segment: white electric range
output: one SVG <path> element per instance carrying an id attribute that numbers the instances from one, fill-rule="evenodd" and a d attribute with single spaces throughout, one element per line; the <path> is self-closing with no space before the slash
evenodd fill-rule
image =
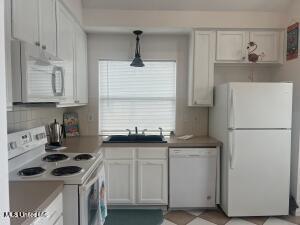
<path id="1" fill-rule="evenodd" d="M 50 153 L 45 151 L 45 145 L 47 142 L 47 135 L 44 127 L 39 127 L 33 129 L 19 132 L 8 135 L 9 163 L 10 181 L 64 181 L 63 202 L 64 225 L 103 225 L 107 214 L 105 185 L 105 178 L 104 167 L 102 161 L 103 157 L 101 153 L 85 154 L 87 153 Z"/>

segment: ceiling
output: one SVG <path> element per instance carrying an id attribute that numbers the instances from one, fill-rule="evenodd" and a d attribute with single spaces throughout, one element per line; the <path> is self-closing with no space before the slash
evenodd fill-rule
<path id="1" fill-rule="evenodd" d="M 286 11 L 289 5 L 292 0 L 82 0 L 84 8 L 96 8 L 100 9 L 123 10 L 192 10 L 196 11 L 200 10 L 209 11 L 260 11 L 281 12 Z"/>

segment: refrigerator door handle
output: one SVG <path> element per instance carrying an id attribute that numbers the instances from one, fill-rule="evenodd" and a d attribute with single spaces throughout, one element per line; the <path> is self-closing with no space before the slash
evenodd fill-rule
<path id="1" fill-rule="evenodd" d="M 231 131 L 230 133 L 229 131 L 230 141 L 229 139 L 230 147 L 229 145 L 230 151 L 230 167 L 231 169 L 235 169 L 236 156 L 235 141 L 235 135 L 233 131 Z"/>
<path id="2" fill-rule="evenodd" d="M 229 128 L 231 129 L 235 129 L 235 97 L 233 89 L 231 89 L 230 96 L 230 121 Z"/>

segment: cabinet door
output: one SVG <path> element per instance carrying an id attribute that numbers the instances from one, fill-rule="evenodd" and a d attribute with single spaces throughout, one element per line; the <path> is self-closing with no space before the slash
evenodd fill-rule
<path id="1" fill-rule="evenodd" d="M 258 46 L 258 47 L 255 52 L 255 53 L 259 55 L 263 53 L 264 56 L 261 59 L 262 62 L 281 62 L 282 58 L 283 50 L 283 45 L 280 40 L 281 40 L 281 32 L 271 31 L 265 31 L 263 32 L 251 32 L 250 35 L 250 41 L 251 41 L 255 42 Z"/>
<path id="2" fill-rule="evenodd" d="M 39 11 L 38 13 L 39 7 L 39 1 L 37 0 L 12 0 L 12 25 L 13 37 L 20 40 L 33 44 L 39 45 Z"/>
<path id="3" fill-rule="evenodd" d="M 75 60 L 76 86 L 75 84 L 76 92 L 76 101 L 74 102 L 81 104 L 87 104 L 88 102 L 88 86 L 87 65 L 87 39 L 86 34 L 83 32 L 79 26 L 76 30 L 76 36 L 75 41 L 76 39 L 75 52 Z"/>
<path id="4" fill-rule="evenodd" d="M 218 31 L 217 34 L 217 55 L 216 60 L 219 61 L 233 61 L 242 62 L 247 61 L 247 45 L 249 37 L 249 33 L 244 31 Z"/>
<path id="5" fill-rule="evenodd" d="M 133 204 L 134 202 L 134 160 L 106 160 L 105 163 L 106 176 L 107 188 L 107 200 L 109 204 Z"/>
<path id="6" fill-rule="evenodd" d="M 73 20 L 71 16 L 64 7 L 61 3 L 57 2 L 57 54 L 60 59 L 64 60 L 65 75 L 64 80 L 64 94 L 65 100 L 60 104 L 74 104 L 74 25 Z"/>
<path id="7" fill-rule="evenodd" d="M 56 21 L 55 4 L 55 0 L 40 0 L 39 3 L 39 11 L 40 27 L 39 25 L 40 42 L 43 50 L 45 50 L 51 54 L 56 56 Z"/>
<path id="8" fill-rule="evenodd" d="M 192 65 L 190 65 L 189 96 L 189 106 L 212 106 L 213 104 L 214 67 L 215 49 L 215 31 L 197 31 L 192 35 L 191 44 L 192 46 L 190 51 L 192 52 L 191 58 L 190 58 Z"/>
<path id="9" fill-rule="evenodd" d="M 137 184 L 138 186 L 138 190 L 137 203 L 146 204 L 168 204 L 168 187 L 167 164 L 167 160 L 138 160 L 138 180 Z"/>

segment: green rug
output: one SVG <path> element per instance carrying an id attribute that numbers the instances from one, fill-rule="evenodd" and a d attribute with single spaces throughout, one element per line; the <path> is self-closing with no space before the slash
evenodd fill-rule
<path id="1" fill-rule="evenodd" d="M 115 210 L 110 210 L 108 211 L 108 215 L 106 218 L 105 224 L 103 225 L 161 225 L 163 222 L 163 215 L 162 210 L 156 209 L 158 210 L 148 210 L 128 209 L 113 209 Z"/>

